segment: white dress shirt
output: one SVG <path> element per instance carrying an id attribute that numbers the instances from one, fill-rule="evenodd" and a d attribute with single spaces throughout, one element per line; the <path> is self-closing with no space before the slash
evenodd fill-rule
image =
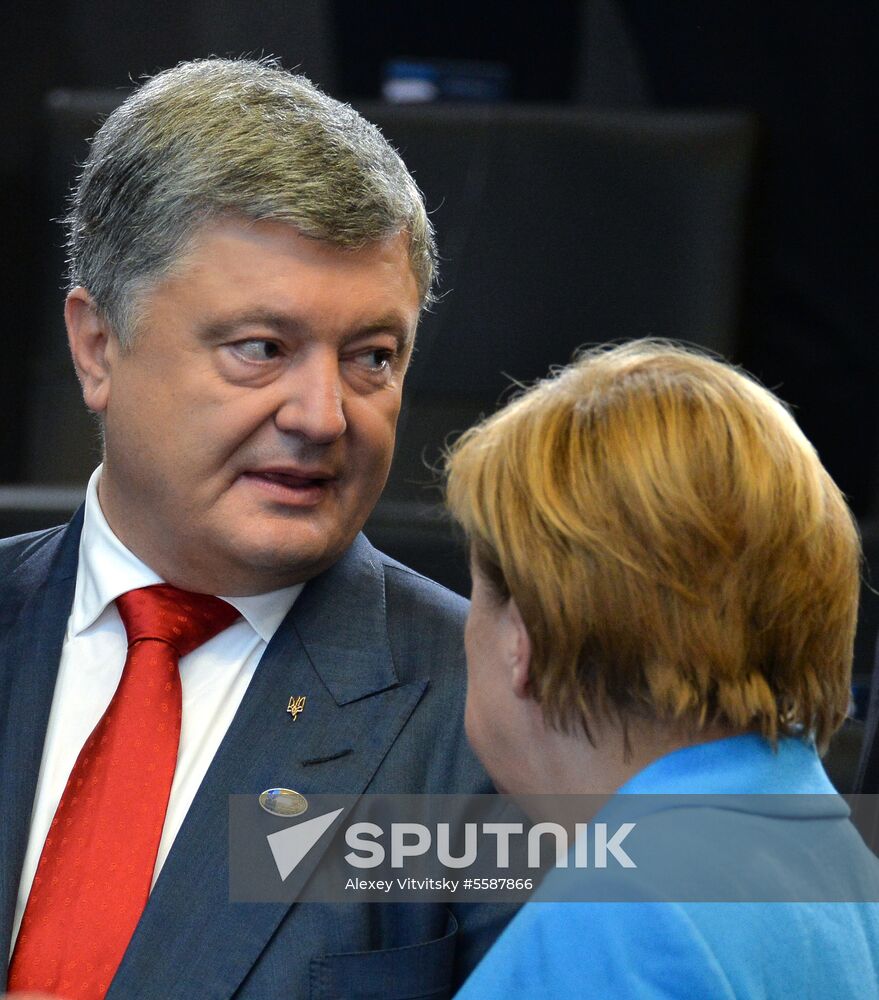
<path id="1" fill-rule="evenodd" d="M 127 653 L 126 633 L 114 601 L 126 591 L 164 582 L 120 542 L 111 530 L 101 510 L 97 490 L 101 467 L 89 479 L 73 604 L 66 631 L 44 746 L 13 926 L 13 948 L 47 833 L 78 753 L 107 708 L 119 682 Z M 177 764 L 153 877 L 154 885 L 200 784 L 238 708 L 266 646 L 301 591 L 303 584 L 256 596 L 223 598 L 241 612 L 242 618 L 179 661 L 182 687 L 182 721 Z M 125 821 L 125 802 L 119 802 L 119 822 Z"/>

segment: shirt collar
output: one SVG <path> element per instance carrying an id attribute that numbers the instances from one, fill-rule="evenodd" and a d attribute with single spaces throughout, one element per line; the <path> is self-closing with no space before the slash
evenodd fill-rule
<path id="1" fill-rule="evenodd" d="M 78 635 L 94 624 L 104 611 L 118 596 L 131 590 L 164 582 L 161 578 L 126 547 L 112 531 L 102 511 L 98 497 L 98 487 L 102 466 L 98 466 L 89 481 L 86 495 L 83 528 L 80 541 L 77 579 L 68 632 L 70 636 Z M 300 584 L 263 594 L 231 597 L 220 596 L 238 610 L 263 641 L 268 642 L 295 601 L 305 584 Z"/>

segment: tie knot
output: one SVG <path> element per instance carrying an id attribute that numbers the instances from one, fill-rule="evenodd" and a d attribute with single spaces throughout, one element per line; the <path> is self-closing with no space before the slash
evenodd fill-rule
<path id="1" fill-rule="evenodd" d="M 232 624 L 238 618 L 239 612 L 226 602 L 214 596 L 188 592 L 166 584 L 159 584 L 130 591 L 118 597 L 115 601 L 125 628 L 129 647 L 139 640 L 148 639 L 161 640 L 173 646 L 181 658 Z"/>

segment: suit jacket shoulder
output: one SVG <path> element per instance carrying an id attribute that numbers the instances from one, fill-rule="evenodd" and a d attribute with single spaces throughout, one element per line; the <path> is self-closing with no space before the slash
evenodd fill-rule
<path id="1" fill-rule="evenodd" d="M 385 611 L 388 623 L 388 632 L 398 669 L 407 674 L 411 670 L 413 676 L 438 676 L 454 671 L 459 684 L 464 660 L 463 631 L 469 603 L 461 596 L 381 553 L 375 552 L 384 572 L 385 592 Z M 429 661 L 424 655 L 426 650 L 430 651 Z"/>
<path id="2" fill-rule="evenodd" d="M 67 528 L 67 524 L 51 528 L 0 539 L 0 587 L 8 575 L 53 541 L 57 541 Z"/>
<path id="3" fill-rule="evenodd" d="M 377 550 L 373 550 L 384 571 L 387 589 L 395 596 L 399 595 L 432 618 L 435 617 L 447 624 L 452 624 L 459 629 L 463 627 L 469 605 L 467 600 L 444 586 Z"/>

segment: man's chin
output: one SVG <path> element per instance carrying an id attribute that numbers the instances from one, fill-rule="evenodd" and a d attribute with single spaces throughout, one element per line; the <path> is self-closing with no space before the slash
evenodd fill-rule
<path id="1" fill-rule="evenodd" d="M 317 537 L 310 535 L 295 537 L 283 536 L 275 538 L 263 537 L 256 541 L 236 547 L 236 555 L 243 574 L 249 576 L 262 592 L 304 582 L 327 569 L 341 557 L 353 541 L 353 537 L 332 538 L 323 533 Z"/>

